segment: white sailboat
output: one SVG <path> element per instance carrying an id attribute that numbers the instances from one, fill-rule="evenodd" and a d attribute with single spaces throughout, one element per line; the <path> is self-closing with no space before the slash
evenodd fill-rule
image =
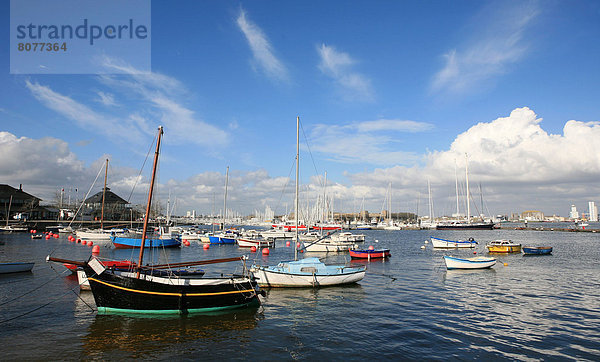
<path id="1" fill-rule="evenodd" d="M 299 210 L 299 118 L 298 116 L 297 122 L 296 177 L 295 216 L 295 232 L 294 261 L 284 261 L 275 266 L 270 266 L 252 265 L 251 271 L 256 279 L 259 286 L 270 287 L 313 287 L 348 284 L 357 282 L 363 279 L 366 271 L 366 267 L 350 267 L 343 265 L 326 265 L 317 258 L 306 258 L 298 261 L 298 254 L 299 236 L 298 232 L 299 218 L 298 212 Z"/>
<path id="2" fill-rule="evenodd" d="M 6 226 L 2 227 L 0 227 L 0 231 L 13 232 L 25 232 L 28 230 L 27 227 L 14 226 L 10 225 L 9 226 L 10 207 L 11 209 L 12 200 L 12 196 L 11 194 L 7 213 L 6 220 Z"/>

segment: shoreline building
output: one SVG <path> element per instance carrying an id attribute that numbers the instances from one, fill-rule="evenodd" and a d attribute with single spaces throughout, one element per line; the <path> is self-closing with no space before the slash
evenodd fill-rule
<path id="1" fill-rule="evenodd" d="M 577 210 L 575 205 L 571 205 L 571 209 L 569 214 L 569 218 L 575 220 L 575 219 L 579 219 L 579 212 Z"/>
<path id="2" fill-rule="evenodd" d="M 598 211 L 597 206 L 596 206 L 594 201 L 590 201 L 588 204 L 589 208 L 589 221 L 596 222 L 598 221 Z"/>

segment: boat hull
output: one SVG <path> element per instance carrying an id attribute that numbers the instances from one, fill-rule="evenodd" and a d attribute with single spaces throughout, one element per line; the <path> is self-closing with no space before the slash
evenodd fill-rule
<path id="1" fill-rule="evenodd" d="M 465 259 L 461 258 L 457 258 L 450 256 L 443 256 L 446 266 L 448 270 L 459 269 L 484 269 L 489 268 L 496 264 L 496 259 L 492 258 L 482 257 L 478 257 Z"/>
<path id="2" fill-rule="evenodd" d="M 318 287 L 351 284 L 358 282 L 364 278 L 366 270 L 364 267 L 349 267 L 338 265 L 325 265 L 316 258 L 309 258 L 297 261 L 282 262 L 275 266 L 253 266 L 251 270 L 260 287 Z"/>
<path id="3" fill-rule="evenodd" d="M 522 247 L 522 251 L 524 255 L 548 255 L 552 253 L 553 248 L 551 247 Z"/>
<path id="4" fill-rule="evenodd" d="M 259 247 L 270 247 L 274 246 L 274 241 L 262 240 L 258 239 L 254 239 L 238 238 L 237 242 L 239 247 L 251 247 L 253 246 L 258 248 Z"/>
<path id="5" fill-rule="evenodd" d="M 141 248 L 141 239 L 134 238 L 116 237 L 112 237 L 111 240 L 115 248 Z M 181 242 L 175 239 L 146 239 L 144 245 L 145 248 L 164 247 L 181 247 Z"/>
<path id="6" fill-rule="evenodd" d="M 17 263 L 0 263 L 0 274 L 20 273 L 21 272 L 30 272 L 35 264 L 33 263 L 15 262 Z"/>
<path id="7" fill-rule="evenodd" d="M 135 273 L 126 273 L 112 272 L 107 270 L 97 275 L 88 264 L 84 269 L 90 285 L 99 314 L 131 313 L 174 314 L 203 313 L 231 309 L 252 307 L 260 304 L 257 294 L 256 282 L 247 277 L 182 279 L 158 277 L 150 275 L 142 275 L 139 280 L 135 277 Z"/>
<path id="8" fill-rule="evenodd" d="M 490 230 L 494 229 L 495 223 L 476 223 L 468 224 L 448 224 L 436 225 L 436 230 Z"/>
<path id="9" fill-rule="evenodd" d="M 356 259 L 366 259 L 385 258 L 391 256 L 390 251 L 389 249 L 369 250 L 368 249 L 364 250 L 353 250 L 351 249 L 349 250 L 351 258 Z"/>
<path id="10" fill-rule="evenodd" d="M 213 244 L 235 244 L 236 240 L 234 237 L 211 236 L 210 236 L 209 239 L 210 243 Z"/>
<path id="11" fill-rule="evenodd" d="M 488 245 L 487 248 L 488 248 L 488 252 L 493 253 L 516 253 L 521 252 L 521 245 L 503 246 L 492 246 Z"/>
<path id="12" fill-rule="evenodd" d="M 337 243 L 333 242 L 327 243 L 317 242 L 306 246 L 305 250 L 308 252 L 345 252 L 349 250 L 349 248 L 353 247 L 353 243 Z"/>
<path id="13" fill-rule="evenodd" d="M 440 238 L 430 237 L 431 242 L 433 247 L 436 248 L 450 249 L 459 248 L 474 248 L 477 244 L 477 242 L 473 240 L 465 240 L 467 241 L 460 240 L 456 241 L 443 239 Z"/>

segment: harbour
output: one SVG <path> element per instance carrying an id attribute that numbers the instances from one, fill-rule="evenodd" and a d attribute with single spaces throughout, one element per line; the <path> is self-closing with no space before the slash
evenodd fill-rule
<path id="1" fill-rule="evenodd" d="M 486 359 L 562 359 L 597 360 L 600 356 L 600 270 L 596 267 L 600 252 L 597 247 L 597 236 L 592 233 L 538 233 L 522 230 L 501 229 L 496 230 L 463 232 L 427 230 L 365 230 L 366 245 L 390 249 L 391 258 L 367 261 L 352 261 L 347 253 L 307 253 L 307 257 L 316 256 L 328 263 L 345 263 L 367 266 L 365 278 L 357 284 L 329 288 L 266 289 L 260 307 L 213 315 L 163 316 L 97 315 L 91 292 L 79 292 L 77 279 L 67 273 L 62 265 L 45 262 L 46 255 L 67 256 L 72 259 L 87 260 L 91 254 L 90 247 L 70 242 L 66 238 L 33 240 L 25 233 L 0 234 L 2 259 L 35 261 L 33 272 L 0 276 L 1 342 L 12 346 L 2 358 L 6 360 L 38 360 L 41 352 L 67 360 L 93 359 L 110 360 L 125 358 L 196 360 L 201 359 L 299 359 L 358 360 L 374 354 L 379 359 Z M 248 256 L 249 261 L 271 265 L 290 258 L 294 251 L 281 239 L 267 256 L 233 245 L 212 245 L 208 250 L 198 244 L 151 253 L 155 262 L 167 257 L 170 262 Z M 486 255 L 485 240 L 509 239 L 524 245 L 552 245 L 553 255 L 526 258 L 519 253 L 495 256 L 499 262 L 492 268 L 483 270 L 446 270 L 441 259 L 445 255 L 460 256 Z M 435 250 L 423 242 L 432 236 L 449 239 L 471 237 L 480 243 L 473 249 Z M 100 256 L 113 259 L 130 259 L 134 251 L 107 246 L 101 247 Z M 242 266 L 228 263 L 205 266 L 207 275 L 237 272 Z"/>

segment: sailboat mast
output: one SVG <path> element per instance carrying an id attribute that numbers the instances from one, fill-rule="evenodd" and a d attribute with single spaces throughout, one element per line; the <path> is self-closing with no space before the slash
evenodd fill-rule
<path id="1" fill-rule="evenodd" d="M 459 208 L 459 195 L 458 184 L 457 169 L 456 158 L 455 161 L 455 179 L 456 197 L 456 218 L 458 221 L 460 213 Z"/>
<path id="2" fill-rule="evenodd" d="M 228 176 L 229 166 L 227 166 L 226 171 L 226 181 L 225 185 L 224 202 L 223 215 L 222 230 L 226 229 L 225 228 L 226 215 L 227 211 L 226 206 L 227 195 L 228 183 Z"/>
<path id="3" fill-rule="evenodd" d="M 101 218 L 101 229 L 103 229 L 104 209 L 105 202 L 105 198 L 107 183 L 107 176 L 108 164 L 109 160 L 107 159 L 106 158 L 105 174 L 104 185 L 102 201 Z"/>
<path id="4" fill-rule="evenodd" d="M 7 229 L 9 225 L 10 214 L 10 210 L 12 202 L 13 195 L 10 195 L 9 206 L 8 204 L 8 209 L 6 217 L 6 225 Z"/>
<path id="5" fill-rule="evenodd" d="M 161 137 L 163 133 L 163 127 L 159 126 L 158 130 L 157 143 L 154 159 L 152 174 L 147 204 L 144 221 L 142 237 L 141 241 L 139 259 L 137 265 L 137 277 L 139 280 L 141 267 L 142 266 L 144 250 L 147 233 L 148 222 L 150 216 L 151 204 L 154 186 L 157 166 L 161 141 Z"/>
<path id="6" fill-rule="evenodd" d="M 294 260 L 298 260 L 298 254 L 299 232 L 298 230 L 299 226 L 299 217 L 298 213 L 299 207 L 299 116 L 297 116 L 297 128 L 296 139 L 297 143 L 296 152 L 296 178 L 295 201 L 295 245 L 294 249 L 295 251 L 294 256 Z"/>
<path id="7" fill-rule="evenodd" d="M 470 223 L 470 197 L 469 188 L 468 169 L 468 156 L 465 152 L 466 168 L 465 166 L 466 178 L 466 188 L 467 208 L 467 222 Z"/>

